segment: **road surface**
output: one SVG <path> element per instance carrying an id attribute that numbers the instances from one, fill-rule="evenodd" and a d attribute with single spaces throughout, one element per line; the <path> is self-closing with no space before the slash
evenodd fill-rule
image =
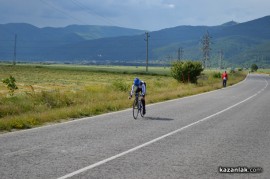
<path id="1" fill-rule="evenodd" d="M 147 114 L 145 118 L 133 119 L 131 109 L 70 122 L 10 133 L 0 135 L 0 179 L 16 178 L 20 179 L 39 178 L 56 178 L 60 179 L 69 178 L 148 178 L 153 179 L 164 178 L 269 178 L 270 172 L 270 77 L 265 75 L 249 75 L 244 81 L 236 85 L 211 92 L 147 106 Z M 249 171 L 255 173 L 219 173 L 226 171 Z"/>

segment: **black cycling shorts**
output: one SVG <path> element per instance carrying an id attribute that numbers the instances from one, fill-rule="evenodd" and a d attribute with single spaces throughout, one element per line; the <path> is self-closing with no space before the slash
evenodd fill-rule
<path id="1" fill-rule="evenodd" d="M 137 88 L 135 92 L 136 93 L 137 93 L 141 92 L 142 94 L 142 88 Z M 145 97 L 145 95 L 143 95 L 141 96 Z"/>

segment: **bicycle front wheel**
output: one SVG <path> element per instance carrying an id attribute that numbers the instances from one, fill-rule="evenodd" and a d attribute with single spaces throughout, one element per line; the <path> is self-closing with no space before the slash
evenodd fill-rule
<path id="1" fill-rule="evenodd" d="M 138 105 L 138 101 L 136 100 L 134 100 L 133 107 L 133 115 L 134 119 L 137 119 L 139 111 Z"/>

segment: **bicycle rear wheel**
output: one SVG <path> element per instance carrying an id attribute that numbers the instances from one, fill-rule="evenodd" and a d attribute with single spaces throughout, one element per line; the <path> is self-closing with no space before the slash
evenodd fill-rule
<path id="1" fill-rule="evenodd" d="M 133 115 L 134 119 L 137 119 L 139 111 L 138 105 L 138 101 L 136 100 L 134 100 L 133 107 Z"/>

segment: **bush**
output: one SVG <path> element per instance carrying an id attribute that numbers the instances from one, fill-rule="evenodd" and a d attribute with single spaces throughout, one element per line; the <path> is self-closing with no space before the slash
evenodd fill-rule
<path id="1" fill-rule="evenodd" d="M 258 66 L 256 64 L 252 64 L 251 67 L 251 71 L 254 72 L 255 70 L 255 72 L 258 70 Z"/>
<path id="2" fill-rule="evenodd" d="M 213 78 L 221 78 L 221 73 L 219 72 L 214 72 L 213 74 Z"/>
<path id="3" fill-rule="evenodd" d="M 12 76 L 10 76 L 10 77 L 3 80 L 2 82 L 7 85 L 7 87 L 9 90 L 10 95 L 13 96 L 15 90 L 18 89 L 18 88 L 15 82 L 16 82 L 15 78 Z"/>
<path id="4" fill-rule="evenodd" d="M 184 61 L 177 61 L 172 63 L 171 72 L 172 76 L 179 82 L 186 82 L 197 83 L 197 79 L 199 75 L 200 75 L 203 70 L 201 62 L 188 61 L 182 62 Z"/>

